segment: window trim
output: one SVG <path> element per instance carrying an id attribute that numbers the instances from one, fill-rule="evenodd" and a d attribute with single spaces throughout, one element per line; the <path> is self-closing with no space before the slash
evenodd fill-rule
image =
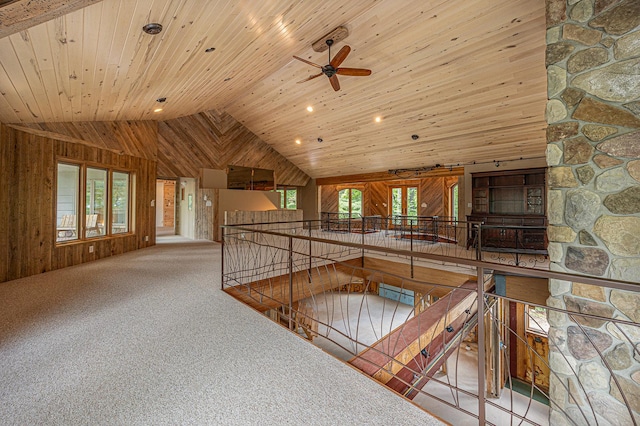
<path id="1" fill-rule="evenodd" d="M 278 186 L 275 191 L 281 193 L 280 202 L 280 208 L 287 210 L 297 210 L 299 202 L 298 193 L 298 187 L 292 186 Z M 289 209 L 286 202 L 287 198 L 287 192 L 295 190 L 296 198 L 296 207 L 293 209 Z"/>
<path id="2" fill-rule="evenodd" d="M 419 182 L 415 183 L 407 184 L 397 184 L 399 185 L 392 184 L 388 186 L 388 203 L 387 210 L 388 216 L 393 216 L 393 189 L 401 189 L 401 216 L 414 216 L 408 214 L 408 201 L 409 197 L 408 195 L 409 189 L 415 188 L 416 192 L 416 209 L 417 211 L 415 216 L 420 216 L 420 199 L 421 187 Z"/>
<path id="3" fill-rule="evenodd" d="M 360 213 L 356 213 L 363 217 L 364 215 L 364 199 L 365 195 L 364 186 L 352 185 L 341 185 L 336 187 L 338 196 L 338 215 L 347 214 L 349 218 L 353 218 L 354 213 L 352 207 L 353 207 L 352 192 L 354 190 L 360 191 L 361 195 L 360 208 Z M 349 208 L 348 212 L 341 212 L 339 198 L 340 200 L 340 192 L 345 191 L 343 190 L 348 190 L 349 197 L 348 198 L 348 204 Z"/>
<path id="4" fill-rule="evenodd" d="M 449 188 L 449 214 L 453 219 L 457 221 L 460 213 L 460 209 L 459 196 L 460 187 L 458 182 L 454 182 Z M 454 203 L 457 203 L 457 208 L 458 213 L 456 216 L 454 213 Z M 458 197 L 454 197 L 454 190 L 457 186 Z"/>
<path id="5" fill-rule="evenodd" d="M 547 337 L 548 335 L 548 330 L 545 330 L 536 326 L 531 326 L 531 322 L 532 320 L 531 315 L 529 312 L 530 308 L 540 308 L 546 310 L 548 315 L 548 309 L 541 306 L 532 305 L 528 304 L 524 304 L 524 327 L 525 333 L 529 333 L 535 335 Z M 547 320 L 546 324 L 549 325 L 548 320 Z"/>
<path id="6" fill-rule="evenodd" d="M 135 229 L 134 224 L 135 212 L 134 208 L 135 202 L 134 198 L 135 194 L 134 190 L 136 175 L 135 171 L 131 169 L 63 157 L 56 157 L 56 166 L 55 181 L 53 185 L 54 190 L 53 205 L 53 216 L 54 221 L 53 232 L 53 238 L 55 246 L 60 246 L 104 240 L 135 235 Z M 73 239 L 58 241 L 58 219 L 57 215 L 58 209 L 58 164 L 70 165 L 79 167 L 78 182 L 77 206 L 76 215 L 77 237 Z M 86 204 L 87 172 L 88 168 L 106 171 L 105 194 L 105 200 L 104 235 L 87 236 L 86 221 Z M 113 208 L 112 203 L 113 173 L 115 172 L 128 174 L 127 203 L 128 228 L 126 232 L 112 233 L 112 227 Z"/>

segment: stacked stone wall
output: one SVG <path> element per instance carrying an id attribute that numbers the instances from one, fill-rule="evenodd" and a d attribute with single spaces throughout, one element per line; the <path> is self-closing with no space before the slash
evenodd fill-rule
<path id="1" fill-rule="evenodd" d="M 610 278 L 638 283 L 640 288 L 640 0 L 547 0 L 547 44 L 546 61 L 548 81 L 547 132 L 549 255 L 553 270 Z M 550 284 L 549 306 L 595 315 L 604 319 L 571 317 L 550 311 L 550 367 L 556 374 L 550 379 L 551 424 L 633 424 L 631 409 L 636 422 L 640 424 L 640 321 L 640 292 L 628 292 L 570 282 L 554 280 Z M 617 326 L 606 318 L 615 318 L 635 323 L 637 325 Z"/>

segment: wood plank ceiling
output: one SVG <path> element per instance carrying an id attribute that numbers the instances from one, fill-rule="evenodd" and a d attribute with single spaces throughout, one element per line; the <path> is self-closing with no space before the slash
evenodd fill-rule
<path id="1" fill-rule="evenodd" d="M 0 121 L 7 123 L 140 120 L 167 120 L 210 110 L 226 111 L 313 178 L 385 171 L 389 169 L 457 165 L 488 161 L 543 157 L 545 146 L 544 112 L 546 96 L 544 0 L 442 0 L 306 0 L 207 0 L 104 0 L 41 23 L 34 16 L 31 27 L 0 38 Z M 368 68 L 374 72 L 368 77 L 340 76 L 341 90 L 334 92 L 325 76 L 300 84 L 296 82 L 316 73 L 317 69 L 292 58 L 293 54 L 322 65 L 328 62 L 327 52 L 313 52 L 311 44 L 341 24 L 347 27 L 350 35 L 332 49 L 332 55 L 346 43 L 353 49 L 342 66 Z M 154 36 L 141 32 L 143 24 L 161 22 L 164 31 Z M 162 113 L 154 113 L 159 97 L 166 97 Z"/>

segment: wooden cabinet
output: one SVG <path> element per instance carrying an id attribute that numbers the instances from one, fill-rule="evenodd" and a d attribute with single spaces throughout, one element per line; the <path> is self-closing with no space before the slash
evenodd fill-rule
<path id="1" fill-rule="evenodd" d="M 472 214 L 467 217 L 469 222 L 482 222 L 481 245 L 483 249 L 526 252 L 546 252 L 545 181 L 545 168 L 510 171 L 478 173 L 472 175 Z M 469 225 L 468 246 L 476 245 L 477 228 Z"/>

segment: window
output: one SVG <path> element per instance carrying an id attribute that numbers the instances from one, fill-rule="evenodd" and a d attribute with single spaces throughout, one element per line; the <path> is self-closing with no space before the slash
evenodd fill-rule
<path id="1" fill-rule="evenodd" d="M 129 200 L 130 196 L 129 192 L 130 184 L 130 177 L 129 173 L 113 171 L 112 196 L 111 194 L 112 203 L 111 230 L 112 234 L 125 233 L 129 232 Z"/>
<path id="2" fill-rule="evenodd" d="M 56 242 L 62 242 L 98 238 L 116 234 L 121 234 L 130 232 L 131 185 L 132 177 L 128 172 L 93 167 L 82 164 L 74 164 L 59 162 L 57 166 L 56 233 Z"/>
<path id="3" fill-rule="evenodd" d="M 58 242 L 77 239 L 79 234 L 78 229 L 77 215 L 79 202 L 80 174 L 80 166 L 71 164 L 58 163 L 57 172 L 57 194 L 56 215 L 57 237 Z"/>
<path id="4" fill-rule="evenodd" d="M 280 188 L 276 191 L 280 193 L 280 208 L 285 209 L 297 209 L 297 188 Z"/>
<path id="5" fill-rule="evenodd" d="M 449 195 L 450 200 L 450 204 L 449 208 L 450 214 L 453 220 L 457 220 L 458 218 L 458 191 L 459 187 L 457 183 L 450 187 L 450 191 Z"/>
<path id="6" fill-rule="evenodd" d="M 354 188 L 346 188 L 339 191 L 338 196 L 338 211 L 340 217 L 347 217 L 362 216 L 362 191 Z"/>
<path id="7" fill-rule="evenodd" d="M 525 305 L 526 312 L 525 316 L 526 320 L 526 327 L 527 331 L 534 333 L 546 335 L 548 333 L 550 326 L 548 322 L 547 315 L 547 309 L 540 307 Z"/>
<path id="8" fill-rule="evenodd" d="M 86 206 L 86 222 L 85 233 L 86 237 L 91 237 L 104 236 L 106 233 L 105 225 L 107 188 L 107 170 L 87 168 L 86 177 L 86 194 L 85 198 Z"/>

